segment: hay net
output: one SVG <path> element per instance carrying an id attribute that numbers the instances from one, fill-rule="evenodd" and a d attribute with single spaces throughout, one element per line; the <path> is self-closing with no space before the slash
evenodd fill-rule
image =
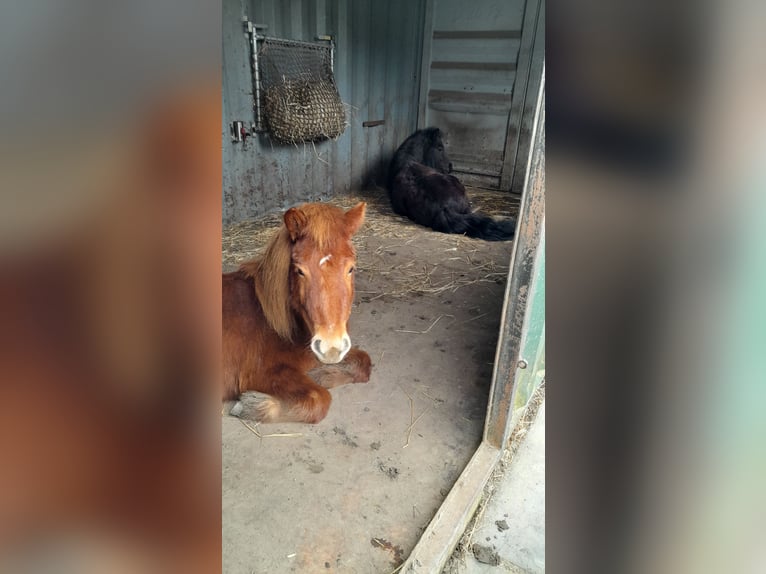
<path id="1" fill-rule="evenodd" d="M 344 132 L 346 124 L 345 110 L 336 86 L 332 68 L 332 51 L 329 45 L 269 38 L 264 38 L 259 49 L 258 58 L 260 65 L 261 94 L 265 119 L 265 126 L 273 139 L 281 143 L 293 144 L 337 137 Z"/>

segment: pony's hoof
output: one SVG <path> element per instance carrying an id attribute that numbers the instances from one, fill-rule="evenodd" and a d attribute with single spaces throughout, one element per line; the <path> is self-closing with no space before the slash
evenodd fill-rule
<path id="1" fill-rule="evenodd" d="M 242 409 L 239 401 L 226 400 L 222 404 L 221 415 L 224 416 L 230 415 L 231 416 L 239 416 Z"/>
<path id="2" fill-rule="evenodd" d="M 357 366 L 355 380 L 356 383 L 365 383 L 369 381 L 372 368 L 372 363 L 369 355 L 365 352 L 360 350 L 356 360 Z"/>
<path id="3" fill-rule="evenodd" d="M 240 417 L 243 412 L 244 408 L 241 402 L 240 401 L 236 401 L 229 411 L 229 415 L 232 416 L 236 417 Z"/>

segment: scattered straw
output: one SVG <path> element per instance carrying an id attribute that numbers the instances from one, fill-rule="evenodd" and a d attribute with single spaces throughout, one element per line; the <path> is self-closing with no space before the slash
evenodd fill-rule
<path id="1" fill-rule="evenodd" d="M 405 445 L 401 448 L 406 448 L 409 446 L 412 430 L 415 425 L 428 411 L 431 407 L 428 407 L 410 424 L 407 430 L 407 437 Z"/>
<path id="2" fill-rule="evenodd" d="M 407 397 L 408 397 L 410 406 L 410 415 L 411 413 L 410 422 L 410 426 L 407 428 L 411 429 L 414 423 L 414 402 L 411 395 L 400 385 L 400 387 Z M 403 448 L 409 447 L 409 433 L 406 442 Z"/>
<path id="3" fill-rule="evenodd" d="M 436 403 L 437 402 L 439 402 L 439 399 L 430 395 L 423 390 L 421 388 L 419 391 L 422 395 Z"/>
<path id="4" fill-rule="evenodd" d="M 472 318 L 459 323 L 459 325 L 461 325 L 466 324 L 484 317 L 488 314 L 487 313 L 483 313 L 483 314 L 473 317 Z"/>
<path id="5" fill-rule="evenodd" d="M 311 143 L 316 159 L 329 166 L 329 162 L 321 157 L 321 155 L 317 152 L 316 147 L 314 141 L 311 141 Z"/>
<path id="6" fill-rule="evenodd" d="M 431 331 L 431 330 L 439 321 L 441 319 L 445 316 L 443 313 L 436 320 L 435 319 L 427 329 L 422 331 L 406 330 L 396 329 L 396 332 L 405 333 L 421 334 L 425 334 Z M 451 316 L 453 315 L 445 315 L 447 316 Z"/>
<path id="7" fill-rule="evenodd" d="M 506 278 L 510 256 L 510 243 L 501 260 L 496 261 L 486 253 L 486 242 L 459 235 L 438 233 L 416 224 L 408 219 L 393 212 L 385 189 L 377 188 L 331 198 L 328 203 L 345 208 L 351 207 L 361 201 L 367 202 L 366 221 L 353 240 L 358 252 L 358 269 L 361 274 L 377 275 L 385 279 L 385 290 L 366 293 L 371 300 L 386 296 L 400 298 L 415 294 L 438 294 L 456 291 L 464 286 L 480 283 L 503 283 Z M 222 235 L 222 262 L 225 269 L 231 269 L 261 253 L 267 242 L 282 222 L 282 210 L 259 218 L 225 226 Z M 510 194 L 469 188 L 468 195 L 482 212 L 495 216 L 516 216 L 519 208 L 518 198 Z M 410 249 L 425 239 L 445 245 L 442 250 L 451 256 L 435 264 L 411 259 L 402 261 L 389 255 L 399 249 Z M 377 240 L 397 239 L 392 245 L 381 245 Z M 462 276 L 454 271 L 464 268 L 470 271 Z"/>
<path id="8" fill-rule="evenodd" d="M 406 435 L 406 441 L 402 448 L 406 448 L 409 447 L 412 430 L 415 425 L 428 411 L 431 407 L 427 407 L 417 418 L 414 418 L 414 401 L 411 395 L 400 385 L 399 385 L 402 390 L 409 399 L 410 407 L 410 423 L 405 431 Z"/>
<path id="9" fill-rule="evenodd" d="M 261 434 L 256 428 L 252 426 L 243 419 L 238 419 L 241 423 L 260 439 L 266 438 L 279 437 L 298 437 L 303 436 L 303 433 L 281 433 Z M 256 423 L 256 426 L 260 423 Z"/>

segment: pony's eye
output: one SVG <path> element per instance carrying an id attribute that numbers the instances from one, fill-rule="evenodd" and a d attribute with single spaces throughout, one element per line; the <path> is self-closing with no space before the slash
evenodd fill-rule
<path id="1" fill-rule="evenodd" d="M 296 271 L 299 276 L 304 276 L 304 272 L 299 268 L 296 268 Z"/>
<path id="2" fill-rule="evenodd" d="M 355 269 L 355 267 L 353 266 L 349 268 L 348 274 L 350 275 L 354 273 Z"/>

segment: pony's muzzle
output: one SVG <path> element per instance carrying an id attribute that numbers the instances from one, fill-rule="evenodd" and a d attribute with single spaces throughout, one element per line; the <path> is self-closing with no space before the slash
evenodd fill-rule
<path id="1" fill-rule="evenodd" d="M 326 339 L 316 336 L 312 339 L 311 345 L 311 349 L 319 360 L 323 363 L 328 364 L 333 364 L 341 362 L 351 347 L 351 341 L 346 333 L 341 338 L 331 339 Z"/>

